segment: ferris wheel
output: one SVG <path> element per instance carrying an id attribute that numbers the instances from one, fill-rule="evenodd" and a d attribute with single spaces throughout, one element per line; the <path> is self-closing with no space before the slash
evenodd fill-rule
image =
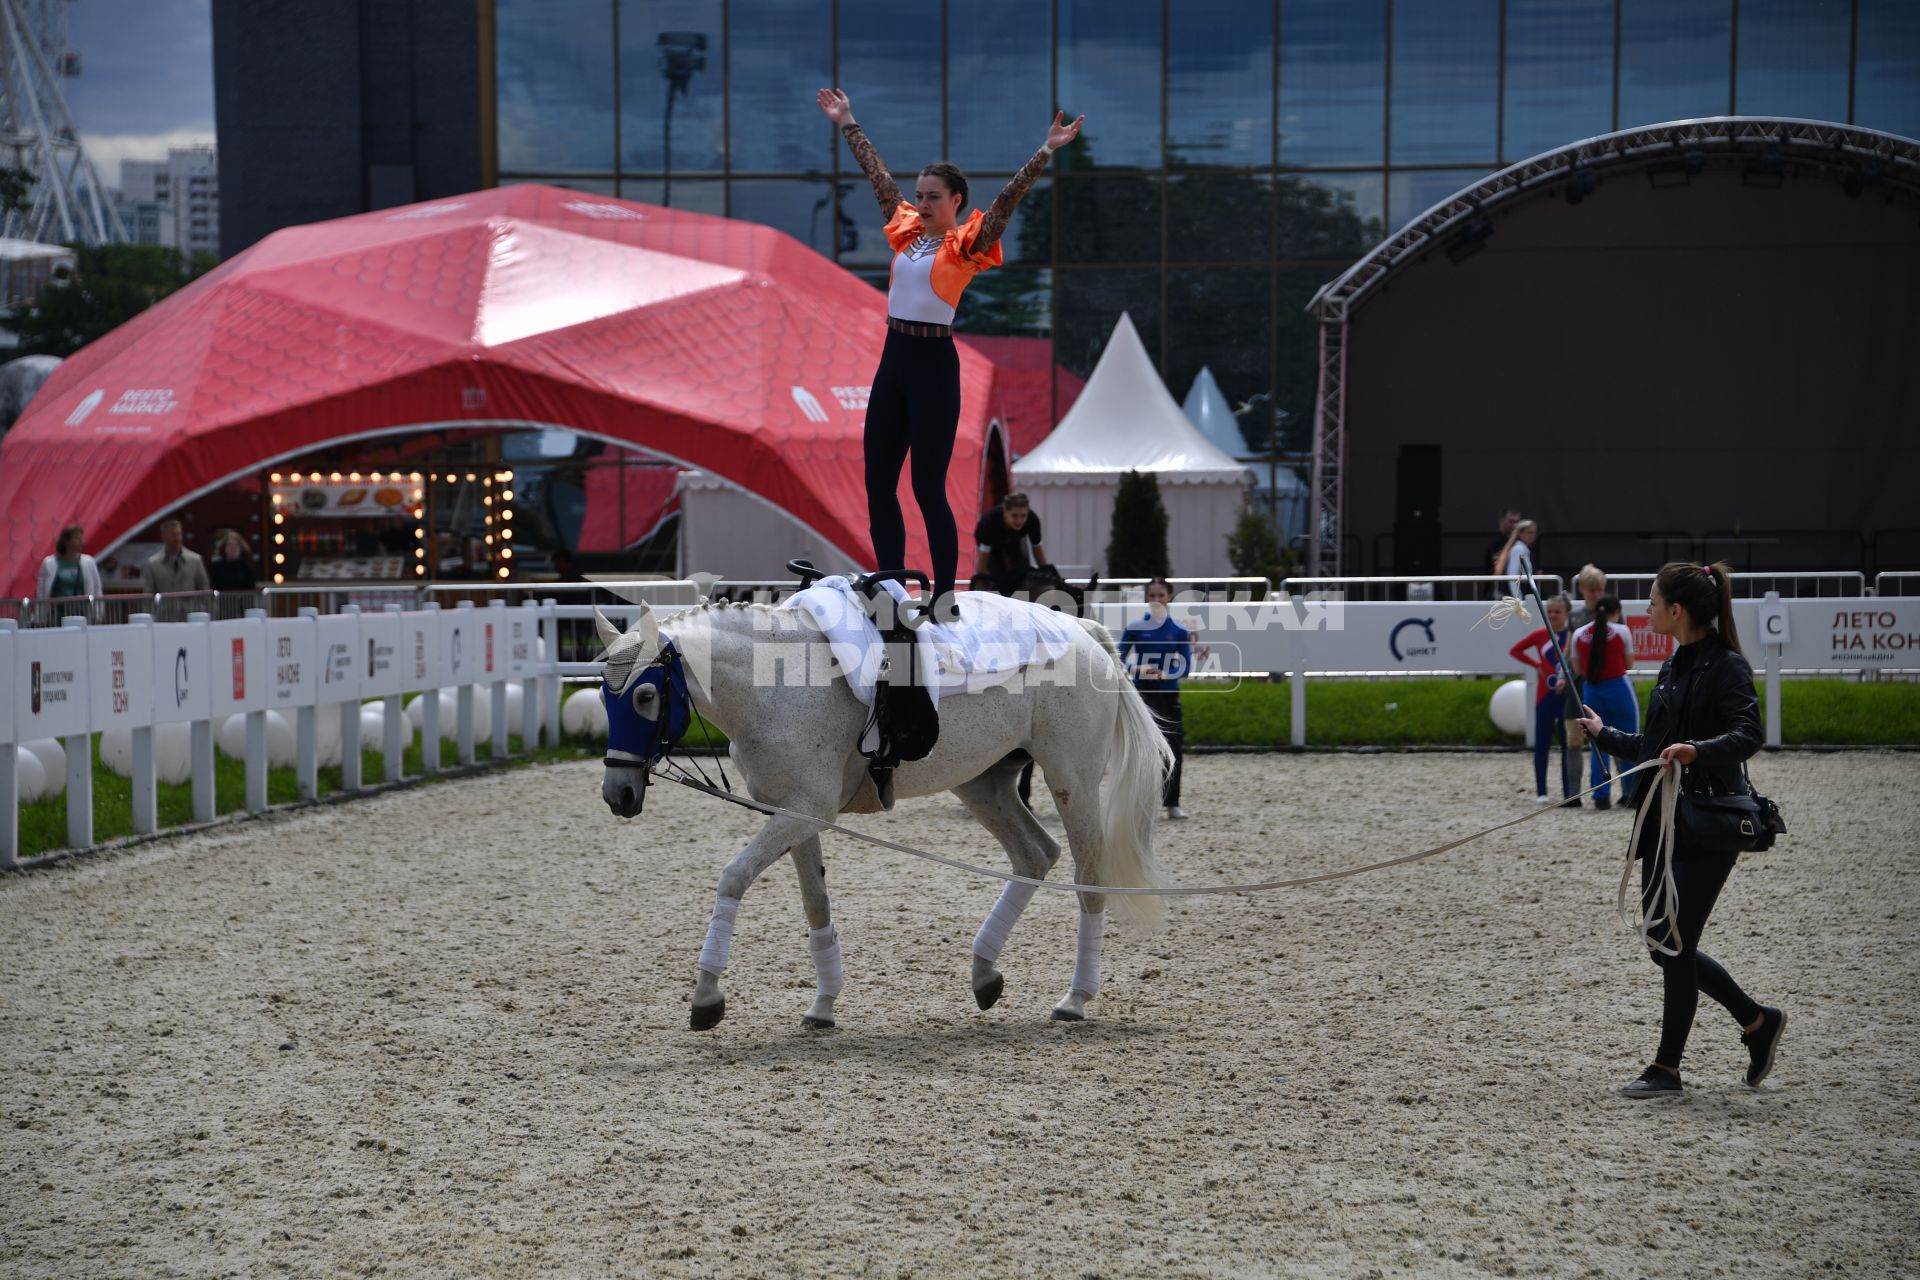
<path id="1" fill-rule="evenodd" d="M 80 56 L 66 46 L 66 0 L 0 0 L 0 237 L 54 243 L 123 243 L 130 239 L 84 148 L 61 89 L 61 80 L 80 74 Z"/>

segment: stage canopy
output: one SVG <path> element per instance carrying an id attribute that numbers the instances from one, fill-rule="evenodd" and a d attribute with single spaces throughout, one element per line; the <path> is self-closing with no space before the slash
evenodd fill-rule
<path id="1" fill-rule="evenodd" d="M 885 296 L 785 235 L 759 225 L 528 184 L 289 229 L 271 236 L 64 362 L 0 446 L 0 558 L 6 594 L 30 594 L 38 565 L 66 523 L 86 525 L 89 549 L 101 554 L 188 498 L 321 447 L 429 430 L 562 428 L 636 448 L 723 478 L 781 510 L 862 565 L 870 562 L 860 444 L 868 389 L 884 337 Z M 962 416 L 948 493 L 964 524 L 983 490 L 995 373 L 990 359 L 961 345 Z M 920 522 L 909 518 L 909 561 L 932 570 Z M 903 476 L 903 506 L 916 510 Z"/>

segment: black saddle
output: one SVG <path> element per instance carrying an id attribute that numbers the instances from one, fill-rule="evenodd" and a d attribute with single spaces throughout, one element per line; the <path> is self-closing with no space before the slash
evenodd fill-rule
<path id="1" fill-rule="evenodd" d="M 925 593 L 931 590 L 926 574 L 910 569 L 890 569 L 852 578 L 852 586 L 869 600 L 880 602 L 874 614 L 886 651 L 876 678 L 873 707 L 859 737 L 862 744 L 873 731 L 876 745 L 870 750 L 861 747 L 883 809 L 893 808 L 892 773 L 901 761 L 917 761 L 931 754 L 939 738 L 938 714 L 929 691 L 918 678 L 919 651 L 913 632 L 927 620 L 923 611 L 899 605 L 881 585 L 888 581 L 917 582 Z M 792 560 L 787 567 L 799 577 L 802 590 L 826 574 L 805 560 Z"/>
<path id="2" fill-rule="evenodd" d="M 1088 617 L 1086 598 L 1098 583 L 1097 573 L 1083 585 L 1077 585 L 1066 580 L 1053 564 L 1032 566 L 1021 589 L 1029 600 L 1046 604 L 1055 611 L 1064 612 L 1076 617 Z"/>

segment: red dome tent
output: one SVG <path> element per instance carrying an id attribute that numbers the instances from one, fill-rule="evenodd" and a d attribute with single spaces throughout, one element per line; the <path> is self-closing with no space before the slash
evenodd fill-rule
<path id="1" fill-rule="evenodd" d="M 66 523 L 85 524 L 91 549 L 102 553 L 180 503 L 244 475 L 344 441 L 428 430 L 563 428 L 642 449 L 725 478 L 784 511 L 860 564 L 870 564 L 861 457 L 866 394 L 884 337 L 884 296 L 787 236 L 764 226 L 539 186 L 517 186 L 280 231 L 62 363 L 0 446 L 0 560 L 7 594 L 31 594 L 36 568 Z M 963 414 L 948 483 L 957 518 L 968 525 L 983 489 L 994 365 L 964 344 L 960 350 Z M 931 571 L 923 530 L 905 486 L 910 561 Z"/>

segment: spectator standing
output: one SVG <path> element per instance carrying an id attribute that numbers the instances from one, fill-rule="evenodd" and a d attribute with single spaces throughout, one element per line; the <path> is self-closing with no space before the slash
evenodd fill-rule
<path id="1" fill-rule="evenodd" d="M 104 594 L 101 577 L 94 558 L 84 553 L 84 531 L 82 526 L 75 524 L 64 527 L 56 541 L 56 552 L 44 559 L 38 573 L 35 597 L 44 600 L 80 597 L 97 597 Z M 77 606 L 67 606 L 66 612 L 80 612 L 86 607 L 83 603 Z"/>
<path id="2" fill-rule="evenodd" d="M 1506 544 L 1494 559 L 1492 567 L 1493 573 L 1507 577 L 1507 594 L 1522 600 L 1527 599 L 1527 583 L 1533 572 L 1532 549 L 1538 533 L 1538 525 L 1534 520 L 1523 519 L 1517 522 Z"/>
<path id="3" fill-rule="evenodd" d="M 997 592 L 1011 596 L 1025 587 L 1031 567 L 1049 565 L 1042 543 L 1041 523 L 1026 494 L 1014 491 L 980 518 L 975 528 L 976 556 L 975 573 L 990 576 Z"/>
<path id="4" fill-rule="evenodd" d="M 1583 722 L 1599 748 L 1635 764 L 1659 757 L 1682 766 L 1680 786 L 1688 793 L 1745 794 L 1750 788 L 1743 765 L 1761 746 L 1762 734 L 1751 667 L 1741 651 L 1733 617 L 1731 572 L 1727 565 L 1668 564 L 1661 569 L 1650 592 L 1649 621 L 1655 633 L 1673 637 L 1676 651 L 1662 667 L 1649 704 L 1646 732 L 1624 731 L 1587 707 Z M 1724 1007 L 1740 1026 L 1749 1057 L 1745 1083 L 1756 1087 L 1771 1071 L 1786 1019 L 1782 1010 L 1756 1003 L 1719 963 L 1698 948 L 1709 917 L 1739 855 L 1690 848 L 1678 830 L 1670 864 L 1677 907 L 1666 935 L 1677 954 L 1653 950 L 1650 958 L 1662 970 L 1663 1000 L 1660 1042 L 1652 1063 L 1620 1092 L 1636 1099 L 1682 1094 L 1679 1067 L 1702 991 Z M 1655 865 L 1659 821 L 1644 822 L 1641 832 L 1642 913 L 1651 913 L 1663 877 Z M 1653 795 L 1651 771 L 1637 775 L 1635 798 L 1643 807 Z"/>
<path id="5" fill-rule="evenodd" d="M 1574 796 L 1579 770 L 1568 744 L 1564 723 L 1564 709 L 1568 701 L 1565 679 L 1555 654 L 1555 645 L 1561 654 L 1567 653 L 1571 638 L 1568 601 L 1558 594 L 1545 604 L 1546 625 L 1528 634 L 1510 648 L 1510 657 L 1537 670 L 1534 746 L 1534 770 L 1536 782 L 1536 804 L 1549 803 L 1546 781 L 1547 767 L 1556 733 L 1560 734 L 1561 750 L 1562 807 L 1580 807 L 1581 801 Z"/>
<path id="6" fill-rule="evenodd" d="M 161 523 L 162 550 L 147 559 L 142 572 L 142 589 L 150 594 L 202 591 L 212 591 L 212 586 L 205 563 L 200 555 L 184 547 L 182 524 L 178 519 L 170 518 Z"/>
<path id="7" fill-rule="evenodd" d="M 1118 648 L 1137 688 L 1156 720 L 1173 754 L 1173 764 L 1162 789 L 1167 818 L 1178 820 L 1187 816 L 1180 804 L 1184 735 L 1183 713 L 1180 701 L 1179 682 L 1192 666 L 1192 631 L 1169 616 L 1173 592 L 1167 579 L 1155 577 L 1146 587 L 1147 616 L 1125 626 Z"/>
<path id="8" fill-rule="evenodd" d="M 1618 598 L 1609 594 L 1597 598 L 1594 621 L 1574 632 L 1570 660 L 1577 675 L 1584 681 L 1583 701 L 1610 724 L 1630 735 L 1639 731 L 1638 701 L 1626 676 L 1634 658 L 1630 630 L 1618 621 L 1621 607 Z M 1594 807 L 1602 811 L 1611 807 L 1611 774 L 1599 749 L 1591 756 L 1591 785 L 1598 787 L 1594 795 Z M 1596 643 L 1596 634 L 1604 638 Z"/>
<path id="9" fill-rule="evenodd" d="M 1475 572 L 1498 572 L 1492 568 L 1508 546 L 1515 527 L 1522 517 L 1517 508 L 1507 508 L 1501 513 L 1497 534 L 1486 546 L 1478 562 L 1481 567 Z M 1498 599 L 1501 594 L 1497 587 L 1489 587 L 1485 593 L 1489 598 Z"/>
<path id="10" fill-rule="evenodd" d="M 227 529 L 220 532 L 216 538 L 213 558 L 207 568 L 212 589 L 223 592 L 250 592 L 256 589 L 257 580 L 247 542 L 237 530 Z"/>
<path id="11" fill-rule="evenodd" d="M 1593 622 L 1595 602 L 1607 591 L 1608 581 L 1606 573 L 1590 562 L 1581 568 L 1573 581 L 1581 600 L 1572 607 L 1571 624 L 1575 629 Z"/>

